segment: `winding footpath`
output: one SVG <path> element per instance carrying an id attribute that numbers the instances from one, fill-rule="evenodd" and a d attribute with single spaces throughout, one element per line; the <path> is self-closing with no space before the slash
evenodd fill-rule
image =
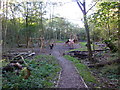
<path id="1" fill-rule="evenodd" d="M 71 61 L 65 59 L 62 54 L 66 51 L 70 49 L 69 48 L 64 46 L 62 45 L 64 44 L 56 44 L 56 45 L 52 51 L 52 55 L 56 57 L 59 62 L 60 66 L 61 64 L 62 69 L 59 81 L 57 87 L 58 88 L 87 88 L 87 86 L 82 78 L 79 74 L 77 70 L 74 65 L 73 65 Z"/>

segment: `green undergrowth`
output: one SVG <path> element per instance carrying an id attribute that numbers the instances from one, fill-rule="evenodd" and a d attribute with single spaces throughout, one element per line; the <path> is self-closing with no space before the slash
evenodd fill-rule
<path id="1" fill-rule="evenodd" d="M 77 51 L 88 51 L 87 47 L 86 46 L 87 42 L 81 42 L 79 43 L 81 47 L 82 48 L 73 49 L 66 52 Z M 93 44 L 91 44 L 91 48 L 93 51 Z M 96 51 L 98 47 L 96 44 L 95 47 Z"/>
<path id="2" fill-rule="evenodd" d="M 113 64 L 111 65 L 107 65 L 102 68 L 101 71 L 102 76 L 103 76 L 109 79 L 113 84 L 117 85 L 119 86 L 114 87 L 116 88 L 120 88 L 120 86 L 118 84 L 118 83 L 120 79 L 120 75 L 118 74 L 119 70 L 119 65 L 117 64 Z"/>
<path id="3" fill-rule="evenodd" d="M 82 46 L 84 46 L 88 43 L 86 42 L 80 42 L 81 47 Z"/>
<path id="4" fill-rule="evenodd" d="M 101 69 L 102 74 L 106 75 L 108 78 L 113 79 L 117 79 L 118 67 L 118 65 L 114 64 L 110 65 L 107 65 L 102 68 L 102 71 Z"/>
<path id="5" fill-rule="evenodd" d="M 80 44 L 81 48 L 73 49 L 72 49 L 68 51 L 65 52 L 67 53 L 73 51 L 88 51 L 86 45 L 85 47 L 86 43 L 87 42 L 80 42 Z"/>
<path id="6" fill-rule="evenodd" d="M 72 61 L 75 66 L 79 72 L 79 73 L 85 81 L 87 84 L 92 83 L 97 83 L 96 79 L 91 73 L 87 67 L 87 66 L 81 63 L 80 62 L 80 61 L 75 58 L 68 55 L 63 56 L 68 60 Z"/>
<path id="7" fill-rule="evenodd" d="M 76 48 L 78 49 L 73 49 L 66 52 L 77 51 L 87 51 L 87 49 L 85 48 Z"/>
<path id="8" fill-rule="evenodd" d="M 47 55 L 38 55 L 40 56 L 36 56 L 34 59 L 30 60 L 27 59 L 25 60 L 28 65 L 29 68 L 30 66 L 31 70 L 31 75 L 27 78 L 29 79 L 24 79 L 21 72 L 23 71 L 20 71 L 19 75 L 15 75 L 17 74 L 14 72 L 8 72 L 4 74 L 3 75 L 3 80 L 2 78 L 3 85 L 3 89 L 7 89 L 16 88 L 14 89 L 25 88 L 29 89 L 36 88 L 48 88 L 55 87 L 55 85 L 58 79 L 58 75 L 61 69 L 57 61 L 53 56 Z M 24 64 L 21 65 L 25 66 Z"/>
<path id="9" fill-rule="evenodd" d="M 64 43 L 64 41 L 57 41 L 54 43 Z"/>
<path id="10" fill-rule="evenodd" d="M 88 43 L 86 42 L 81 42 L 79 43 L 81 47 L 82 48 L 77 49 L 80 51 L 88 51 L 87 48 L 86 44 Z M 95 50 L 98 50 L 99 46 L 95 44 L 94 45 Z M 91 44 L 91 48 L 93 51 L 93 44 Z"/>

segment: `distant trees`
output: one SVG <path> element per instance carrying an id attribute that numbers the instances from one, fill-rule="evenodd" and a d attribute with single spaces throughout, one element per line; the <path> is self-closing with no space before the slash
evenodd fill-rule
<path id="1" fill-rule="evenodd" d="M 101 3 L 98 8 L 97 12 L 92 15 L 91 20 L 93 24 L 94 22 L 94 28 L 95 26 L 94 30 L 96 30 L 100 32 L 102 36 L 103 39 L 114 39 L 118 36 L 116 36 L 118 24 L 117 23 L 118 20 L 117 15 L 118 17 L 117 13 L 118 11 L 117 6 L 117 2 L 103 2 L 105 3 Z"/>
<path id="2" fill-rule="evenodd" d="M 79 7 L 83 14 L 84 21 L 85 31 L 86 29 L 87 43 L 89 45 L 87 45 L 89 53 L 89 60 L 92 60 L 92 54 L 90 42 L 91 42 L 90 39 L 92 39 L 96 40 L 94 41 L 103 40 L 112 40 L 113 43 L 117 45 L 118 39 L 118 35 L 119 37 L 118 32 L 119 32 L 118 29 L 119 31 L 118 26 L 119 25 L 118 22 L 119 21 L 118 18 L 119 20 L 118 16 L 120 15 L 116 14 L 119 12 L 118 6 L 119 8 L 118 3 L 119 2 L 99 2 L 98 4 L 99 6 L 97 7 L 98 9 L 95 13 L 90 16 L 93 16 L 89 19 L 87 16 L 87 14 L 90 9 L 91 11 L 92 7 L 94 7 L 96 5 L 99 0 L 94 0 L 96 1 L 95 4 L 88 9 L 88 11 L 86 9 L 86 2 L 87 1 L 83 0 L 83 2 L 79 0 L 76 0 L 77 3 Z M 90 32 L 91 34 L 91 38 L 90 37 Z M 89 30 L 92 29 L 91 31 Z"/>
<path id="3" fill-rule="evenodd" d="M 92 14 L 89 20 L 90 22 L 89 21 L 90 26 L 92 23 L 93 26 L 91 26 L 92 28 L 94 25 L 94 29 L 93 27 L 92 29 L 92 32 L 91 33 L 92 37 L 96 37 L 100 40 L 101 39 L 107 41 L 111 41 L 110 43 L 112 42 L 113 45 L 117 46 L 118 52 L 117 51 L 118 55 L 118 62 L 120 61 L 120 5 L 119 1 L 117 2 L 112 2 L 109 0 L 107 1 L 109 2 L 105 2 L 104 0 L 101 0 L 104 2 L 100 2 L 98 5 L 97 10 L 93 15 Z M 120 74 L 120 65 L 118 64 L 118 74 Z M 95 33 L 100 33 L 98 34 Z"/>
<path id="4" fill-rule="evenodd" d="M 65 19 L 60 17 L 55 17 L 52 19 L 52 23 L 49 19 L 45 22 L 48 22 L 46 24 L 46 28 L 48 32 L 49 36 L 48 34 L 49 38 L 46 39 L 51 39 L 51 38 L 59 40 L 64 40 L 70 38 L 70 35 L 73 34 L 79 34 L 77 35 L 81 34 L 78 32 L 83 30 L 81 29 L 76 25 L 73 24 L 69 22 Z M 52 30 L 53 30 L 51 33 L 51 24 L 52 26 Z M 52 33 L 54 33 L 53 35 L 52 37 Z"/>
<path id="5" fill-rule="evenodd" d="M 97 12 L 96 12 L 92 15 L 91 16 L 89 20 L 90 21 L 89 24 L 94 26 L 90 26 L 95 28 L 93 28 L 91 33 L 92 37 L 96 37 L 96 40 L 111 40 L 113 44 L 114 43 L 117 47 L 119 47 L 117 43 L 119 39 L 118 36 L 119 36 L 118 31 L 119 33 L 119 25 L 118 21 L 119 23 L 119 18 L 117 17 L 119 17 L 118 13 L 119 11 L 118 6 L 118 2 L 103 2 L 99 3 L 99 4 Z"/>
<path id="6" fill-rule="evenodd" d="M 57 16 L 52 17 L 52 21 L 51 22 L 51 18 L 46 17 L 46 13 L 48 17 L 49 16 L 48 12 L 48 8 L 46 4 L 47 3 L 45 3 L 41 1 L 33 2 L 31 1 L 27 2 L 22 2 L 16 3 L 18 2 L 12 2 L 2 1 L 2 18 L 1 16 L 2 24 L 2 34 L 3 44 L 4 48 L 11 47 L 19 46 L 19 44 L 26 44 L 28 47 L 29 39 L 32 38 L 37 38 L 44 37 L 45 40 L 56 39 L 60 40 L 64 40 L 70 37 L 70 34 L 80 34 L 78 33 L 81 29 L 78 26 L 73 24 L 69 22 L 65 19 L 60 17 L 55 17 Z M 36 42 L 35 39 L 34 42 Z"/>

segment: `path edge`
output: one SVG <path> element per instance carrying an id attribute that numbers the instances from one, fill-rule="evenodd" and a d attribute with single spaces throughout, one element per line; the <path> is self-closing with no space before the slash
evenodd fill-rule
<path id="1" fill-rule="evenodd" d="M 84 84 L 86 88 L 88 88 L 87 84 L 85 82 L 79 72 L 77 68 L 74 66 L 81 79 Z"/>
<path id="2" fill-rule="evenodd" d="M 62 68 L 59 74 L 58 81 L 57 79 L 57 84 L 54 86 L 57 88 L 60 80 L 61 78 L 61 76 Z"/>

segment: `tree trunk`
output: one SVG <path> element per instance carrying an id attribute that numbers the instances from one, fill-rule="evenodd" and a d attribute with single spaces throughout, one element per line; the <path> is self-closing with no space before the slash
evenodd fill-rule
<path id="1" fill-rule="evenodd" d="M 120 60 L 120 47 L 119 49 L 120 43 L 120 4 L 118 2 L 118 52 L 119 56 L 118 54 L 119 58 Z"/>
<path id="2" fill-rule="evenodd" d="M 84 15 L 84 24 L 86 32 L 87 40 L 87 47 L 89 54 L 89 60 L 92 61 L 92 55 L 91 44 L 90 40 L 89 29 L 86 17 L 86 15 Z"/>
<path id="3" fill-rule="evenodd" d="M 120 47 L 119 49 L 120 43 L 120 4 L 118 2 L 118 58 L 120 61 Z M 120 66 L 119 64 L 118 71 L 118 75 L 120 75 Z"/>
<path id="4" fill-rule="evenodd" d="M 92 43 L 93 45 L 93 51 L 95 51 L 95 43 L 94 45 L 95 41 L 95 33 L 93 31 L 93 39 Z"/>
<path id="5" fill-rule="evenodd" d="M 2 16 L 0 14 L 0 60 L 2 60 L 2 43 L 3 45 L 2 38 Z M 2 6 L 1 5 L 2 0 L 1 2 L 0 0 L 0 10 Z M 1 83 L 0 86 L 2 84 L 2 80 L 0 83 Z M 2 62 L 0 65 L 1 66 L 2 66 Z M 2 72 L 1 69 L 0 72 Z"/>
<path id="6" fill-rule="evenodd" d="M 25 47 L 28 47 L 29 38 L 29 34 L 28 25 L 28 3 L 27 5 L 28 2 L 25 3 L 27 4 L 26 11 L 26 44 L 27 46 Z"/>
<path id="7" fill-rule="evenodd" d="M 2 34 L 3 44 L 2 50 L 3 48 L 3 52 L 6 52 L 8 48 L 7 43 L 8 39 L 7 41 L 7 32 L 8 34 L 7 27 L 7 22 L 8 16 L 7 18 L 8 10 L 8 2 L 6 1 L 7 2 L 3 2 L 3 13 L 4 17 L 3 15 L 2 28 L 2 32 L 3 30 Z"/>
<path id="8" fill-rule="evenodd" d="M 42 27 L 40 27 L 42 31 L 41 32 L 41 37 L 44 37 L 44 33 L 43 26 L 43 6 L 41 2 L 39 5 L 41 13 L 40 11 L 39 16 L 41 20 L 40 21 L 40 26 Z"/>
<path id="9" fill-rule="evenodd" d="M 87 20 L 87 13 L 86 8 L 86 4 L 85 0 L 83 0 L 83 3 L 80 2 L 82 1 L 78 1 L 76 0 L 78 5 L 81 10 L 83 14 L 84 20 L 84 24 L 86 32 L 87 40 L 87 46 L 89 54 L 88 57 L 89 55 L 89 60 L 92 61 L 93 61 L 92 56 L 91 44 L 90 39 L 89 28 Z M 92 8 L 91 6 L 90 10 Z"/>
<path id="10" fill-rule="evenodd" d="M 108 20 L 108 24 L 107 26 L 108 30 L 108 34 L 110 40 L 111 31 L 110 30 L 110 22 L 109 17 Z M 109 10 L 108 13 L 108 17 L 111 16 L 109 14 Z"/>
<path id="11" fill-rule="evenodd" d="M 87 20 L 86 11 L 85 2 L 84 0 L 83 6 L 84 10 L 83 11 L 84 20 L 84 24 L 86 32 L 87 40 L 87 48 L 89 53 L 88 57 L 89 55 L 89 60 L 92 61 L 92 55 L 91 44 L 90 39 L 89 28 Z"/>

